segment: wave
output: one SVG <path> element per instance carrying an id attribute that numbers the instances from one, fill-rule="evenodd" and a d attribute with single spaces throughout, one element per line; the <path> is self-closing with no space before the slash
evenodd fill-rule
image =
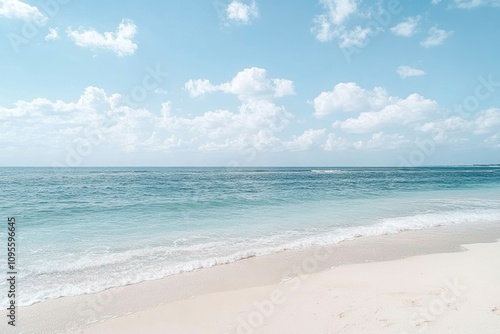
<path id="1" fill-rule="evenodd" d="M 320 229 L 304 231 L 288 231 L 254 240 L 239 238 L 227 239 L 222 236 L 217 240 L 209 240 L 179 247 L 152 247 L 144 249 L 131 249 L 120 252 L 97 255 L 91 250 L 77 261 L 58 267 L 58 271 L 43 269 L 51 266 L 46 263 L 40 263 L 37 271 L 31 271 L 30 278 L 37 276 L 34 280 L 27 280 L 43 286 L 30 286 L 30 291 L 23 292 L 18 302 L 20 306 L 28 306 L 45 300 L 68 296 L 96 293 L 110 288 L 139 283 L 144 281 L 160 279 L 172 275 L 235 262 L 244 259 L 295 249 L 300 249 L 313 246 L 326 246 L 361 237 L 394 234 L 404 231 L 417 230 L 439 226 L 500 221 L 500 210 L 470 210 L 468 211 L 448 211 L 436 213 L 427 213 L 408 216 L 379 219 L 373 225 L 345 227 L 339 227 L 333 230 Z M 215 249 L 220 255 L 207 258 L 174 263 L 165 262 L 169 255 L 190 254 L 192 258 L 199 257 L 199 254 L 208 254 Z M 227 254 L 227 250 L 235 249 L 235 244 L 241 249 Z M 77 281 L 85 276 L 85 281 Z M 130 267 L 123 267 L 124 263 Z"/>
<path id="2" fill-rule="evenodd" d="M 338 174 L 347 173 L 350 171 L 344 170 L 332 169 L 334 170 L 310 170 L 310 172 L 317 174 Z"/>

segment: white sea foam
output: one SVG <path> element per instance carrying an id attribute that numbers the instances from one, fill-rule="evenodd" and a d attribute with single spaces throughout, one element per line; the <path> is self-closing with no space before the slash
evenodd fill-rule
<path id="1" fill-rule="evenodd" d="M 312 173 L 319 174 L 340 174 L 347 173 L 350 171 L 344 170 L 331 169 L 329 170 L 311 170 Z"/>
<path id="2" fill-rule="evenodd" d="M 54 298 L 100 292 L 106 289 L 149 280 L 159 279 L 167 276 L 233 262 L 255 256 L 260 256 L 285 250 L 298 249 L 313 246 L 334 244 L 359 237 L 392 234 L 407 230 L 415 230 L 444 225 L 500 221 L 500 209 L 457 211 L 418 214 L 409 216 L 385 218 L 375 221 L 373 225 L 344 227 L 329 231 L 318 229 L 303 231 L 286 231 L 257 239 L 234 238 L 227 239 L 222 236 L 218 239 L 189 245 L 175 246 L 160 246 L 141 249 L 133 249 L 96 255 L 96 249 L 74 261 L 64 261 L 64 259 L 42 265 L 32 264 L 30 274 L 36 280 L 24 280 L 23 292 L 18 301 L 20 306 L 30 305 L 45 300 Z M 168 259 L 173 255 L 177 260 Z"/>

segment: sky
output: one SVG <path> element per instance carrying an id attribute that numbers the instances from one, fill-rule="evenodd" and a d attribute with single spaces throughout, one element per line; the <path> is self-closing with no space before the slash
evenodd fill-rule
<path id="1" fill-rule="evenodd" d="M 170 1 L 16 0 L 0 0 L 0 166 L 52 166 L 59 167 L 110 166 L 406 166 L 448 165 L 500 163 L 500 0 L 288 0 L 200 0 Z"/>

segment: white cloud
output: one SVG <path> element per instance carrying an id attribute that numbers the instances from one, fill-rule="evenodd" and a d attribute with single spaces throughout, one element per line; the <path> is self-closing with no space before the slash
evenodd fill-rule
<path id="1" fill-rule="evenodd" d="M 413 94 L 404 99 L 390 96 L 382 88 L 365 90 L 351 83 L 336 88 L 350 90 L 353 103 L 344 101 L 336 107 L 349 106 L 351 111 L 360 112 L 358 117 L 336 122 L 334 126 L 347 132 L 358 133 L 339 136 L 322 128 L 302 130 L 290 127 L 294 118 L 285 108 L 264 97 L 241 100 L 240 106 L 234 110 L 221 109 L 209 110 L 194 116 L 187 116 L 179 109 L 173 110 L 171 101 L 163 103 L 160 112 L 127 106 L 125 98 L 119 94 L 109 94 L 99 87 L 87 87 L 78 99 L 70 102 L 40 98 L 29 101 L 18 101 L 10 108 L 0 107 L 0 142 L 2 147 L 25 151 L 30 149 L 47 152 L 60 152 L 56 162 L 65 164 L 68 146 L 74 147 L 83 146 L 90 136 L 104 152 L 119 151 L 127 152 L 216 151 L 256 152 L 261 150 L 270 152 L 285 151 L 305 151 L 317 148 L 327 151 L 358 150 L 395 150 L 403 147 L 413 141 L 411 130 L 425 133 L 436 141 L 459 145 L 477 135 L 479 145 L 487 146 L 498 145 L 500 122 L 500 108 L 492 108 L 478 112 L 472 119 L 466 120 L 456 116 L 440 120 L 435 102 Z"/>
<path id="2" fill-rule="evenodd" d="M 41 13 L 39 9 L 35 6 L 33 6 L 18 0 L 0 0 L 0 17 L 3 17 L 13 19 L 18 19 L 26 21 L 30 21 L 42 25 L 46 23 L 48 19 L 45 15 Z"/>
<path id="3" fill-rule="evenodd" d="M 458 133 L 470 130 L 472 127 L 470 123 L 458 116 L 454 116 L 446 119 L 438 119 L 424 124 L 416 127 L 416 130 L 428 133 L 436 143 L 452 142 L 455 140 L 449 138 L 449 134 Z"/>
<path id="4" fill-rule="evenodd" d="M 74 41 L 77 46 L 96 50 L 99 49 L 111 51 L 115 53 L 119 57 L 133 55 L 137 49 L 137 45 L 133 41 L 137 28 L 133 21 L 129 19 L 123 19 L 117 28 L 116 32 L 109 32 L 99 33 L 93 28 L 86 30 L 82 28 L 74 31 L 71 27 L 67 29 L 68 37 Z"/>
<path id="5" fill-rule="evenodd" d="M 327 151 L 339 151 L 346 150 L 352 147 L 352 144 L 345 138 L 336 136 L 334 133 L 330 133 L 328 136 L 326 143 L 323 145 L 323 149 Z"/>
<path id="6" fill-rule="evenodd" d="M 411 142 L 402 135 L 398 134 L 394 134 L 388 135 L 381 132 L 374 133 L 370 139 L 364 143 L 360 141 L 356 146 L 357 149 L 380 150 L 394 150 L 399 149 Z"/>
<path id="7" fill-rule="evenodd" d="M 60 100 L 52 101 L 42 98 L 38 98 L 31 101 L 19 101 L 15 103 L 13 108 L 0 110 L 0 118 L 4 118 L 0 128 L 10 123 L 15 125 L 19 130 L 17 143 L 31 143 L 31 145 L 43 145 L 53 148 L 59 148 L 79 140 L 84 137 L 85 130 L 100 134 L 113 132 L 111 127 L 104 131 L 102 127 L 106 119 L 113 124 L 118 121 L 118 113 L 130 114 L 131 110 L 119 108 L 119 94 L 108 95 L 101 89 L 94 87 L 88 87 L 76 102 L 64 102 Z M 0 138 L 1 142 L 6 138 Z"/>
<path id="8" fill-rule="evenodd" d="M 185 88 L 193 98 L 195 97 L 214 92 L 219 91 L 236 95 L 241 101 L 260 99 L 270 99 L 294 94 L 294 86 L 293 81 L 285 79 L 268 79 L 266 70 L 262 68 L 253 67 L 247 68 L 239 72 L 231 81 L 216 85 L 212 84 L 208 79 L 202 79 L 190 80 L 185 83 Z"/>
<path id="9" fill-rule="evenodd" d="M 422 125 L 416 127 L 416 130 L 432 134 L 433 138 L 436 142 L 458 142 L 468 140 L 463 137 L 470 137 L 471 133 L 477 136 L 487 135 L 496 131 L 500 126 L 500 108 L 490 108 L 476 113 L 472 119 L 468 120 L 458 116 L 454 116 L 443 119 L 438 119 L 430 121 Z M 453 134 L 458 135 L 458 139 L 452 139 L 448 138 Z"/>
<path id="10" fill-rule="evenodd" d="M 237 113 L 226 110 L 207 111 L 202 115 L 191 119 L 164 114 L 161 123 L 164 128 L 178 131 L 183 128 L 187 132 L 202 136 L 206 140 L 197 148 L 208 151 L 234 149 L 240 150 L 247 148 L 276 150 L 283 148 L 283 142 L 275 136 L 287 127 L 293 117 L 285 108 L 274 103 L 272 99 L 294 94 L 293 82 L 286 79 L 268 78 L 266 69 L 253 67 L 240 71 L 230 81 L 219 84 L 213 84 L 207 79 L 193 79 L 186 82 L 184 87 L 192 97 L 196 97 L 215 92 L 222 92 L 236 95 L 241 102 Z"/>
<path id="11" fill-rule="evenodd" d="M 417 129 L 424 132 L 428 132 L 443 133 L 453 131 L 462 131 L 467 130 L 471 128 L 471 124 L 469 122 L 458 116 L 453 116 L 446 119 L 441 119 L 426 123 L 423 125 L 418 127 Z"/>
<path id="12" fill-rule="evenodd" d="M 170 102 L 163 103 L 161 112 L 156 114 L 146 109 L 127 106 L 123 97 L 119 94 L 107 94 L 103 89 L 89 86 L 75 102 L 53 101 L 41 98 L 30 101 L 17 101 L 12 108 L 0 107 L 0 143 L 18 146 L 29 143 L 64 152 L 67 145 L 77 144 L 85 139 L 88 132 L 98 136 L 103 146 L 114 147 L 124 152 L 145 151 L 169 151 L 177 148 L 194 150 L 219 149 L 240 149 L 248 147 L 259 149 L 275 149 L 283 145 L 276 135 L 289 125 L 292 115 L 283 107 L 266 100 L 243 101 L 237 111 L 221 110 L 208 111 L 199 116 L 187 117 L 173 114 Z M 13 142 L 7 135 L 11 126 L 20 131 Z"/>
<path id="13" fill-rule="evenodd" d="M 277 97 L 282 97 L 295 94 L 293 81 L 286 79 L 272 79 L 272 85 L 274 88 L 274 96 Z"/>
<path id="14" fill-rule="evenodd" d="M 223 142 L 217 142 L 209 141 L 202 144 L 197 148 L 201 151 L 211 151 L 232 150 L 236 150 L 241 153 L 246 153 L 250 155 L 247 159 L 256 154 L 257 151 L 269 151 L 274 152 L 283 150 L 282 146 L 282 141 L 278 138 L 270 131 L 264 130 L 260 130 L 258 133 L 249 135 L 245 133 L 239 134 L 233 138 L 224 140 Z"/>
<path id="15" fill-rule="evenodd" d="M 364 97 L 364 101 L 357 101 L 358 106 L 366 105 L 369 111 L 361 112 L 357 118 L 350 118 L 344 121 L 337 121 L 332 125 L 347 132 L 356 133 L 366 133 L 372 131 L 376 131 L 386 126 L 395 125 L 409 125 L 423 119 L 433 113 L 438 109 L 438 104 L 434 101 L 427 99 L 417 94 L 410 94 L 407 98 L 403 99 L 396 97 L 391 97 L 386 95 L 385 90 L 383 94 L 372 92 Z M 373 103 L 373 96 L 377 96 L 377 104 Z"/>
<path id="16" fill-rule="evenodd" d="M 446 39 L 450 37 L 453 33 L 452 31 L 447 31 L 436 28 L 438 27 L 433 27 L 431 28 L 430 28 L 428 33 L 428 37 L 424 40 L 421 43 L 422 46 L 427 48 L 440 45 L 444 43 Z"/>
<path id="17" fill-rule="evenodd" d="M 369 27 L 365 27 L 357 26 L 351 29 L 349 29 L 343 26 L 334 26 L 323 17 L 315 18 L 315 26 L 312 30 L 318 40 L 322 42 L 326 42 L 337 38 L 340 47 L 345 48 L 353 46 L 358 47 L 363 47 L 365 44 L 368 37 L 375 34 L 379 31 Z"/>
<path id="18" fill-rule="evenodd" d="M 240 106 L 239 111 L 240 112 L 233 117 L 235 123 L 230 127 L 237 131 L 243 129 L 251 129 L 253 130 L 268 129 L 275 131 L 281 131 L 288 125 L 292 115 L 286 111 L 284 107 L 275 104 L 269 101 L 263 100 L 259 100 L 255 101 L 246 101 Z"/>
<path id="19" fill-rule="evenodd" d="M 185 87 L 184 87 L 189 93 L 192 97 L 196 97 L 209 93 L 213 92 L 218 90 L 218 87 L 211 84 L 209 80 L 205 79 L 198 79 L 194 80 L 192 79 L 185 83 Z"/>
<path id="20" fill-rule="evenodd" d="M 283 148 L 283 142 L 275 136 L 286 128 L 293 117 L 286 109 L 273 103 L 272 99 L 293 93 L 293 82 L 283 79 L 268 79 L 265 69 L 255 68 L 249 68 L 238 73 L 231 81 L 218 85 L 213 85 L 207 80 L 189 80 L 184 87 L 194 96 L 198 96 L 215 91 L 227 92 L 236 95 L 242 101 L 236 112 L 223 109 L 207 111 L 200 115 L 188 117 L 173 114 L 170 102 L 164 103 L 160 115 L 156 115 L 147 110 L 139 109 L 133 109 L 123 105 L 122 99 L 119 95 L 114 98 L 114 105 L 110 106 L 107 102 L 109 98 L 102 91 L 90 90 L 91 94 L 85 93 L 79 100 L 80 110 L 85 106 L 91 106 L 85 114 L 94 114 L 96 110 L 100 110 L 107 123 L 111 122 L 110 116 L 115 115 L 121 120 L 113 120 L 118 124 L 113 127 L 118 137 L 122 140 L 127 151 L 133 151 L 138 149 L 167 151 L 177 148 L 191 149 L 208 151 L 219 150 L 238 150 L 247 148 L 273 150 Z M 118 117 L 124 113 L 130 116 L 125 119 Z M 307 138 L 303 136 L 299 140 L 305 143 Z M 136 120 L 141 114 L 140 123 Z M 99 124 L 105 124 L 104 120 Z"/>
<path id="21" fill-rule="evenodd" d="M 417 32 L 417 28 L 421 18 L 420 16 L 415 16 L 417 17 L 410 17 L 390 29 L 393 33 L 399 36 L 405 37 L 409 37 L 413 35 Z"/>
<path id="22" fill-rule="evenodd" d="M 455 3 L 458 8 L 466 9 L 470 9 L 475 8 L 481 6 L 485 6 L 500 7 L 500 0 L 455 0 Z"/>
<path id="23" fill-rule="evenodd" d="M 326 135 L 326 129 L 310 129 L 305 131 L 299 136 L 294 138 L 290 141 L 284 144 L 286 147 L 293 151 L 304 151 L 309 149 L 313 146 L 319 144 L 321 139 Z"/>
<path id="24" fill-rule="evenodd" d="M 337 38 L 340 48 L 357 47 L 362 47 L 366 42 L 369 36 L 379 32 L 381 28 L 374 28 L 369 26 L 363 27 L 359 25 L 352 27 L 348 27 L 347 22 L 358 13 L 358 6 L 361 1 L 355 0 L 319 0 L 324 9 L 324 13 L 315 17 L 313 21 L 314 26 L 311 30 L 318 41 L 326 42 Z"/>
<path id="25" fill-rule="evenodd" d="M 358 26 L 351 30 L 344 30 L 340 31 L 338 36 L 340 44 L 338 45 L 342 48 L 346 48 L 354 46 L 355 47 L 362 47 L 365 43 L 365 42 L 369 35 L 373 34 L 374 32 L 372 28 L 363 28 Z"/>
<path id="26" fill-rule="evenodd" d="M 344 121 L 336 121 L 333 126 L 348 132 L 355 133 L 366 133 L 372 131 L 376 131 L 385 126 L 390 125 L 407 125 L 413 123 L 426 117 L 428 113 L 436 111 L 439 108 L 437 102 L 425 98 L 417 94 L 412 94 L 403 99 L 395 96 L 389 96 L 386 90 L 380 87 L 376 87 L 372 90 L 365 89 L 352 82 L 337 84 L 332 91 L 323 92 L 314 99 L 313 104 L 315 110 L 314 115 L 317 117 L 323 117 L 332 113 L 345 112 L 350 112 L 359 113 L 359 116 L 355 118 L 350 118 Z"/>
<path id="27" fill-rule="evenodd" d="M 422 76 L 426 74 L 426 72 L 422 70 L 413 68 L 409 66 L 399 66 L 396 71 L 399 76 L 403 79 L 413 76 Z"/>
<path id="28" fill-rule="evenodd" d="M 332 27 L 333 23 L 331 23 L 326 15 L 318 15 L 314 20 L 314 25 L 315 25 L 312 29 L 312 31 L 315 35 L 316 39 L 322 42 L 326 42 L 331 40 L 335 35 L 333 30 Z"/>
<path id="29" fill-rule="evenodd" d="M 248 68 L 241 71 L 229 82 L 219 85 L 221 91 L 237 95 L 242 100 L 251 99 L 255 97 L 262 98 L 267 96 L 276 97 L 280 97 L 294 94 L 293 82 L 285 79 L 268 79 L 266 70 L 261 68 L 254 67 Z"/>
<path id="30" fill-rule="evenodd" d="M 225 110 L 206 111 L 203 115 L 192 118 L 188 118 L 171 115 L 170 108 L 163 110 L 161 119 L 158 123 L 160 127 L 174 133 L 180 138 L 185 137 L 185 142 L 191 142 L 203 150 L 242 149 L 246 147 L 253 147 L 257 149 L 271 148 L 271 145 L 275 149 L 280 147 L 281 141 L 274 136 L 288 126 L 291 116 L 284 108 L 267 101 L 244 101 L 236 113 Z"/>
<path id="31" fill-rule="evenodd" d="M 332 91 L 323 92 L 313 100 L 313 105 L 315 110 L 314 115 L 317 117 L 323 117 L 331 113 L 338 112 L 359 112 L 378 109 L 386 105 L 389 98 L 386 91 L 383 88 L 377 87 L 372 91 L 361 88 L 355 83 L 349 82 L 347 83 L 340 83 L 335 86 Z"/>
<path id="32" fill-rule="evenodd" d="M 432 4 L 435 5 L 439 4 L 442 0 L 432 0 Z"/>
<path id="33" fill-rule="evenodd" d="M 325 15 L 328 17 L 329 21 L 336 25 L 340 25 L 344 23 L 349 17 L 357 11 L 358 7 L 358 0 L 320 0 L 320 3 L 323 5 L 327 12 Z"/>
<path id="34" fill-rule="evenodd" d="M 259 14 L 257 5 L 255 0 L 250 4 L 246 4 L 240 1 L 234 0 L 226 7 L 226 13 L 228 21 L 243 24 L 249 24 L 253 18 L 257 18 Z"/>
<path id="35" fill-rule="evenodd" d="M 56 28 L 49 28 L 49 31 L 45 38 L 45 40 L 50 41 L 57 40 L 61 37 L 59 37 L 58 29 Z"/>
<path id="36" fill-rule="evenodd" d="M 476 116 L 474 122 L 475 134 L 485 134 L 490 132 L 493 130 L 498 130 L 500 127 L 500 108 L 492 108 L 479 112 Z"/>

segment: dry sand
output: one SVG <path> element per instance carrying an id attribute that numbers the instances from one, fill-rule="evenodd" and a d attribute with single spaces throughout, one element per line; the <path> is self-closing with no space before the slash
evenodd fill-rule
<path id="1" fill-rule="evenodd" d="M 164 305 L 105 322 L 81 332 L 87 334 L 110 333 L 298 333 L 500 333 L 500 242 L 490 244 L 466 245 L 466 252 L 418 256 L 394 261 L 348 265 L 290 280 L 286 283 L 246 289 L 213 293 Z"/>

